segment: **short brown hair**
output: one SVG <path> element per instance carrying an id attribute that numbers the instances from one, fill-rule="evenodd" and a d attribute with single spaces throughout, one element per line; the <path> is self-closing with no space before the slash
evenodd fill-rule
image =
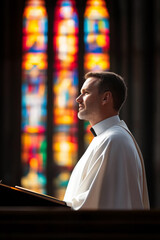
<path id="1" fill-rule="evenodd" d="M 111 72 L 89 72 L 85 74 L 85 79 L 88 79 L 89 77 L 93 77 L 98 79 L 99 80 L 98 84 L 99 92 L 102 93 L 106 91 L 110 91 L 112 93 L 114 105 L 114 109 L 118 111 L 120 110 L 124 103 L 127 97 L 127 87 L 125 83 L 123 78 L 119 75 L 115 73 Z"/>

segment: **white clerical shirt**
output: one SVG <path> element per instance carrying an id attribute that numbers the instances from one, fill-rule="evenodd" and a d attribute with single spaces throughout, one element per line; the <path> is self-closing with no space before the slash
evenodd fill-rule
<path id="1" fill-rule="evenodd" d="M 120 120 L 118 115 L 104 120 L 92 127 L 97 135 L 92 141 L 84 154 L 75 167 L 71 175 L 64 198 L 64 201 L 75 210 L 84 209 L 149 209 L 149 204 L 147 186 L 144 165 L 142 155 L 138 146 L 134 138 L 123 121 Z"/>

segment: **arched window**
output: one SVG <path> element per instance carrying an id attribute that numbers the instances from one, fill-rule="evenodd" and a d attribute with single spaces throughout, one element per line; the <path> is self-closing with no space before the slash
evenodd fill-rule
<path id="1" fill-rule="evenodd" d="M 53 87 L 53 96 L 54 100 L 53 107 L 54 105 L 53 114 L 53 159 L 58 168 L 59 173 L 55 179 L 54 183 L 56 190 L 56 194 L 60 199 L 63 194 L 69 179 L 71 171 L 77 161 L 78 138 L 77 133 L 78 129 L 77 124 L 78 123 L 77 116 L 77 109 L 75 99 L 77 95 L 78 87 L 78 18 L 77 11 L 75 5 L 75 1 L 71 0 L 58 0 L 57 3 L 54 14 L 53 32 L 54 34 L 53 40 L 54 58 L 54 63 L 53 70 L 54 68 Z"/>
<path id="2" fill-rule="evenodd" d="M 22 176 L 21 183 L 24 187 L 45 193 L 46 191 L 46 173 L 45 175 L 46 167 L 46 151 L 47 143 L 46 139 L 47 97 L 47 86 L 46 82 L 47 78 L 47 33 L 48 29 L 47 22 L 47 13 L 44 5 L 44 1 L 40 0 L 30 0 L 26 2 L 23 17 L 23 49 L 22 72 L 22 117 L 21 121 L 22 125 L 21 129 L 22 133 L 21 138 L 21 144 Z"/>

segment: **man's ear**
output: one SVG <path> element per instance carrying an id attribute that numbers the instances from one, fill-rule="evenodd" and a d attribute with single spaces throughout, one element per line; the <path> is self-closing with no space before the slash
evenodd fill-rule
<path id="1" fill-rule="evenodd" d="M 102 99 L 102 103 L 105 104 L 110 102 L 112 98 L 112 93 L 109 91 L 107 91 L 103 94 Z"/>

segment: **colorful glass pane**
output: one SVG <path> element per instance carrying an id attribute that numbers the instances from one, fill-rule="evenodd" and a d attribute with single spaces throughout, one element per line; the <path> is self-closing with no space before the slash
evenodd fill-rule
<path id="1" fill-rule="evenodd" d="M 28 0 L 26 4 L 23 15 L 23 41 L 22 48 L 23 52 L 22 63 L 22 91 L 21 89 L 22 96 L 21 129 L 22 133 L 21 140 L 21 147 L 22 171 L 21 186 L 43 193 L 46 193 L 46 154 L 47 150 L 46 131 L 47 105 L 47 89 L 46 85 L 47 67 L 47 38 L 48 26 L 47 13 L 45 8 L 44 1 L 40 0 Z"/>
<path id="2" fill-rule="evenodd" d="M 70 173 L 74 166 L 77 160 L 77 150 L 78 146 L 77 131 L 77 108 L 76 104 L 75 99 L 77 95 L 78 83 L 77 61 L 78 49 L 78 19 L 77 12 L 75 6 L 75 2 L 71 0 L 59 0 L 56 5 L 54 17 L 54 30 L 53 28 L 54 35 L 53 41 L 54 55 L 54 64 L 53 68 L 55 69 L 53 79 L 53 97 L 54 95 L 53 124 L 54 128 L 53 133 L 53 159 L 55 164 L 57 165 L 58 171 L 56 179 L 54 179 L 54 188 L 56 188 L 56 197 L 63 198 L 64 191 L 67 185 L 68 180 L 70 176 Z"/>
<path id="3" fill-rule="evenodd" d="M 110 66 L 110 61 L 109 50 L 110 46 L 109 27 L 109 14 L 104 0 L 88 0 L 86 4 L 86 7 L 84 15 L 84 42 L 85 46 L 84 65 L 84 69 L 85 73 L 91 71 L 105 71 L 109 70 Z M 85 121 L 85 139 L 84 139 L 86 147 L 87 147 L 93 137 L 89 130 L 90 128 L 89 123 Z"/>

